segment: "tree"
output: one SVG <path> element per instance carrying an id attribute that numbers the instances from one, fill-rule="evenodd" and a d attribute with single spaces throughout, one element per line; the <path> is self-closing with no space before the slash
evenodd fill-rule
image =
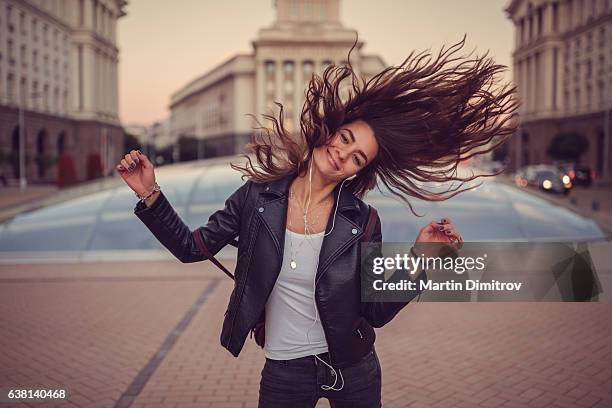
<path id="1" fill-rule="evenodd" d="M 87 157 L 87 180 L 91 180 L 96 179 L 102 176 L 102 165 L 101 158 L 99 153 L 95 152 L 96 153 L 90 153 Z"/>
<path id="2" fill-rule="evenodd" d="M 74 162 L 72 158 L 69 154 L 65 153 L 60 156 L 58 163 L 57 170 L 57 185 L 60 187 L 65 187 L 77 183 L 76 172 Z"/>
<path id="3" fill-rule="evenodd" d="M 123 150 L 125 155 L 126 154 L 132 150 L 136 150 L 140 149 L 142 151 L 140 144 L 137 137 L 129 133 L 125 132 L 124 135 L 124 145 Z M 119 158 L 122 159 L 123 157 Z"/>
<path id="4" fill-rule="evenodd" d="M 194 160 L 197 160 L 198 149 L 198 145 L 199 139 L 193 136 L 181 135 L 178 140 L 179 148 L 179 161 L 182 162 Z"/>
<path id="5" fill-rule="evenodd" d="M 561 132 L 555 135 L 551 141 L 547 149 L 547 154 L 554 160 L 558 160 L 562 161 L 569 160 L 578 163 L 582 154 L 588 149 L 589 144 L 587 139 L 581 134 L 575 131 L 571 131 L 569 132 Z"/>
<path id="6" fill-rule="evenodd" d="M 507 142 L 502 144 L 492 151 L 492 160 L 502 162 L 507 158 L 508 152 L 508 144 Z"/>

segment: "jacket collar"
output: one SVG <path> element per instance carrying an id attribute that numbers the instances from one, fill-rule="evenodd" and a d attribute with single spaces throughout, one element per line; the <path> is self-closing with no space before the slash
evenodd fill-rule
<path id="1" fill-rule="evenodd" d="M 335 187 L 333 192 L 334 196 L 334 202 L 338 202 L 338 212 L 356 211 L 360 211 L 359 199 L 355 196 L 350 182 L 345 182 L 343 186 L 339 200 L 338 201 L 338 196 L 340 189 L 342 183 L 338 183 Z M 275 195 L 278 197 L 287 197 L 289 193 L 289 188 L 293 180 L 297 177 L 297 173 L 293 173 L 282 177 L 282 178 L 269 182 L 262 193 L 267 193 Z"/>
<path id="2" fill-rule="evenodd" d="M 358 213 L 360 209 L 359 200 L 353 193 L 349 185 L 345 183 L 339 198 L 337 214 L 334 218 L 333 212 L 329 219 L 325 230 L 329 235 L 324 236 L 319 257 L 318 269 L 316 274 L 315 283 L 325 272 L 331 263 L 345 251 L 351 244 L 360 239 L 363 234 L 360 224 L 357 220 L 359 219 Z M 298 176 L 295 174 L 290 174 L 279 179 L 268 183 L 261 192 L 262 196 L 269 195 L 277 198 L 260 201 L 257 213 L 270 233 L 277 251 L 279 272 L 280 268 L 280 263 L 283 259 L 289 187 L 292 181 Z M 341 183 L 334 188 L 334 199 L 337 201 Z M 348 216 L 348 212 L 356 212 L 353 217 Z"/>

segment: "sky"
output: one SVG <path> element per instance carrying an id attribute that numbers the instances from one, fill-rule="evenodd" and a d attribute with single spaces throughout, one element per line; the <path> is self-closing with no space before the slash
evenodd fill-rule
<path id="1" fill-rule="evenodd" d="M 118 21 L 119 74 L 119 99 L 120 119 L 124 125 L 133 124 L 147 125 L 167 117 L 170 95 L 189 82 L 237 53 L 250 53 L 259 28 L 270 26 L 276 17 L 272 0 L 129 0 L 126 10 L 127 14 Z M 449 46 L 460 41 L 466 34 L 466 42 L 460 53 L 465 55 L 474 49 L 474 55 L 483 55 L 487 50 L 496 63 L 509 66 L 504 78 L 507 82 L 512 80 L 511 57 L 514 39 L 513 25 L 504 10 L 511 0 L 375 0 L 341 0 L 340 20 L 345 27 L 358 30 L 360 40 L 364 42 L 363 53 L 380 55 L 388 66 L 399 64 L 414 50 L 419 51 L 429 49 L 435 55 L 443 45 Z"/>

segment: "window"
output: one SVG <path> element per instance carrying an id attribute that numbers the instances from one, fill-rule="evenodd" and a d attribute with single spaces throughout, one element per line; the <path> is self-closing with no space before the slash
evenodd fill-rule
<path id="1" fill-rule="evenodd" d="M 32 87 L 32 93 L 33 105 L 36 110 L 38 107 L 38 82 L 36 81 L 34 81 Z"/>
<path id="2" fill-rule="evenodd" d="M 587 52 L 590 52 L 592 49 L 593 37 L 593 33 L 594 32 L 590 31 L 587 34 Z"/>
<path id="3" fill-rule="evenodd" d="M 304 61 L 302 67 L 303 74 L 303 78 L 308 81 L 311 79 L 313 71 L 314 71 L 314 65 L 313 61 Z"/>
<path id="4" fill-rule="evenodd" d="M 60 102 L 59 97 L 59 89 L 56 87 L 54 90 L 54 100 L 53 111 L 58 113 L 59 109 Z"/>
<path id="5" fill-rule="evenodd" d="M 7 44 L 8 48 L 8 58 L 10 66 L 15 64 L 14 52 L 13 45 L 13 41 L 10 39 L 9 39 Z"/>
<path id="6" fill-rule="evenodd" d="M 36 41 L 38 40 L 38 23 L 36 18 L 33 18 L 31 24 L 31 28 L 33 40 Z"/>
<path id="7" fill-rule="evenodd" d="M 22 67 L 26 67 L 27 66 L 26 57 L 26 48 L 25 44 L 22 44 L 20 48 L 20 58 Z"/>
<path id="8" fill-rule="evenodd" d="M 12 6 L 8 5 L 6 7 L 6 19 L 9 32 L 13 32 L 14 31 L 14 27 L 12 21 Z"/>
<path id="9" fill-rule="evenodd" d="M 575 101 L 574 105 L 576 113 L 579 109 L 580 103 L 580 90 L 581 89 L 577 88 L 575 90 Z"/>
<path id="10" fill-rule="evenodd" d="M 34 71 L 38 71 L 38 52 L 37 50 L 33 50 L 32 57 L 32 63 Z"/>
<path id="11" fill-rule="evenodd" d="M 543 28 L 543 9 L 542 7 L 538 7 L 537 10 L 536 15 L 537 13 L 537 34 L 539 38 L 542 34 Z"/>
<path id="12" fill-rule="evenodd" d="M 45 84 L 43 88 L 43 109 L 47 111 L 49 110 L 49 85 L 47 84 Z"/>
<path id="13" fill-rule="evenodd" d="M 15 89 L 14 76 L 11 72 L 11 74 L 8 74 L 7 81 L 7 94 L 8 102 L 10 103 L 14 103 L 15 101 Z"/>
<path id="14" fill-rule="evenodd" d="M 592 76 L 592 63 L 590 59 L 589 58 L 586 62 L 586 75 L 587 79 L 590 79 Z"/>
<path id="15" fill-rule="evenodd" d="M 292 77 L 293 75 L 294 69 L 294 65 L 293 61 L 285 61 L 283 66 L 285 75 L 287 77 Z"/>
<path id="16" fill-rule="evenodd" d="M 266 74 L 271 75 L 273 75 L 275 71 L 275 62 L 273 61 L 266 61 L 265 64 L 265 68 Z"/>
<path id="17" fill-rule="evenodd" d="M 590 84 L 588 84 L 586 90 L 586 99 L 587 97 L 586 103 L 587 109 L 589 109 L 590 111 L 592 104 L 592 88 Z"/>
<path id="18" fill-rule="evenodd" d="M 20 81 L 20 106 L 25 107 L 28 101 L 27 100 L 27 85 L 26 78 L 22 77 Z"/>
<path id="19" fill-rule="evenodd" d="M 26 34 L 26 19 L 25 12 L 21 11 L 20 14 L 20 26 L 21 34 L 24 35 Z"/>

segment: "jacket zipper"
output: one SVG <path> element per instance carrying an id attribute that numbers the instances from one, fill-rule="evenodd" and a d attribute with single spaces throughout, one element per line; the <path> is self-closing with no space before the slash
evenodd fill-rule
<path id="1" fill-rule="evenodd" d="M 319 315 L 321 318 L 321 323 L 328 346 L 328 352 L 330 360 L 330 364 L 332 367 L 334 366 L 333 361 L 334 360 L 333 356 L 332 347 L 330 347 L 330 343 L 328 338 L 327 329 L 324 322 L 323 316 L 319 307 L 318 299 L 316 295 L 316 288 L 319 281 L 323 275 L 328 269 L 331 262 L 328 262 L 324 269 L 316 280 L 314 286 L 315 296 L 315 300 L 317 307 L 319 311 Z M 350 243 L 347 243 L 339 249 L 338 252 L 342 252 Z M 358 243 L 361 238 L 361 234 L 357 241 Z"/>
<path id="2" fill-rule="evenodd" d="M 228 345 L 232 338 L 236 314 L 238 309 L 237 304 L 241 301 L 242 295 L 244 291 L 248 277 L 249 266 L 250 266 L 253 254 L 253 248 L 255 240 L 251 239 L 249 242 L 248 253 L 248 259 L 246 264 L 247 266 L 244 279 L 244 283 L 240 289 L 240 293 L 236 297 L 231 315 L 231 325 L 229 334 Z M 252 232 L 259 227 L 259 224 L 253 226 L 253 231 L 250 231 L 249 237 L 253 236 Z M 257 217 L 255 217 L 252 223 L 259 222 Z"/>

